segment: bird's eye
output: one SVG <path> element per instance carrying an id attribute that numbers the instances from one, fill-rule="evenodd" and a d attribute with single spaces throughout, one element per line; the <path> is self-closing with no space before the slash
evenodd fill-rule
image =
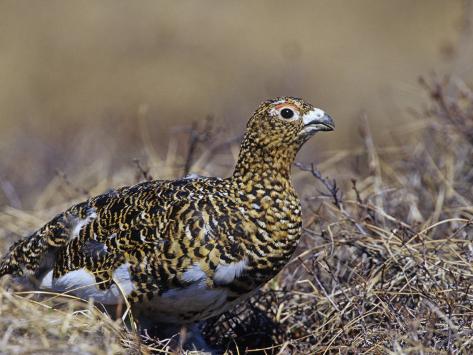
<path id="1" fill-rule="evenodd" d="M 285 108 L 280 111 L 281 118 L 282 117 L 286 119 L 289 119 L 293 117 L 294 115 L 294 111 L 288 108 Z"/>

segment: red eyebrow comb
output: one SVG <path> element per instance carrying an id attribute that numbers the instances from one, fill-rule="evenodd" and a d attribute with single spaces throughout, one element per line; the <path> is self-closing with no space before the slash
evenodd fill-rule
<path id="1" fill-rule="evenodd" d="M 295 105 L 291 103 L 282 103 L 275 106 L 276 109 L 279 109 L 283 107 L 288 107 L 288 106 L 293 108 L 297 110 L 299 110 L 299 108 Z"/>

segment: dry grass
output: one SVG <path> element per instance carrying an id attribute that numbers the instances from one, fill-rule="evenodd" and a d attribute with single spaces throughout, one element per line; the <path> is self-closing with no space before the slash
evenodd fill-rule
<path id="1" fill-rule="evenodd" d="M 209 344 L 234 353 L 363 353 L 467 353 L 473 350 L 473 232 L 473 92 L 459 80 L 423 82 L 431 97 L 431 107 L 412 113 L 413 123 L 395 133 L 398 145 L 386 147 L 376 145 L 365 122 L 360 129 L 363 145 L 350 152 L 333 152 L 318 165 L 323 175 L 313 166 L 301 164 L 293 172 L 304 203 L 305 233 L 297 255 L 283 271 L 248 303 L 202 326 Z M 147 339 L 139 339 L 125 326 L 131 321 L 112 321 L 92 305 L 64 299 L 53 302 L 35 295 L 15 294 L 0 287 L 0 349 L 10 353 L 67 352 L 95 354 L 164 351 L 167 344 Z M 190 139 L 180 147 L 171 147 L 166 158 L 159 158 L 149 149 L 148 160 L 110 176 L 99 169 L 72 180 L 60 174 L 42 194 L 36 210 L 28 211 L 6 207 L 0 213 L 1 246 L 5 248 L 14 239 L 39 225 L 56 211 L 88 194 L 99 193 L 111 185 L 129 183 L 154 175 L 162 178 L 178 176 L 186 170 L 204 174 L 228 174 L 237 149 L 237 139 L 208 147 L 209 126 L 194 130 Z M 337 177 L 336 181 L 325 178 L 325 174 Z"/>

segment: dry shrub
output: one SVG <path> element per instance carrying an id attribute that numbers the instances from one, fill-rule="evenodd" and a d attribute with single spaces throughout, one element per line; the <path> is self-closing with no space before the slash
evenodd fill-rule
<path id="1" fill-rule="evenodd" d="M 370 134 L 368 125 L 363 123 L 360 131 L 364 147 L 323 165 L 324 174 L 339 177 L 335 180 L 327 179 L 312 165 L 298 164 L 297 177 L 302 179 L 305 231 L 297 255 L 280 274 L 247 303 L 202 325 L 204 336 L 213 347 L 235 353 L 330 353 L 334 352 L 411 353 L 464 353 L 473 351 L 473 295 L 470 289 L 473 282 L 473 92 L 459 80 L 420 80 L 432 98 L 430 108 L 418 113 L 411 130 L 397 133 L 400 143 L 393 147 L 377 147 Z M 1 349 L 35 351 L 48 348 L 74 352 L 101 353 L 166 350 L 166 343 L 151 339 L 138 340 L 122 321 L 113 322 L 90 305 L 65 303 L 52 307 L 44 300 L 33 302 L 31 298 L 0 289 Z M 72 202 L 70 197 L 79 198 L 82 190 L 71 187 L 85 185 L 89 193 L 98 193 L 106 184 L 131 183 L 137 171 L 140 179 L 171 177 L 190 171 L 201 174 L 229 172 L 229 150 L 235 153 L 237 138 L 205 148 L 211 128 L 205 126 L 203 130 L 193 129 L 186 154 L 169 155 L 163 160 L 151 155 L 148 162 L 136 162 L 137 168 L 117 174 L 117 180 L 106 179 L 98 172 L 96 185 L 63 178 L 62 186 L 69 190 L 68 198 L 58 198 L 52 206 L 31 213 L 7 207 L 0 214 L 3 248 L 13 237 L 11 233 L 25 234 L 28 229 L 38 227 L 42 218 Z"/>

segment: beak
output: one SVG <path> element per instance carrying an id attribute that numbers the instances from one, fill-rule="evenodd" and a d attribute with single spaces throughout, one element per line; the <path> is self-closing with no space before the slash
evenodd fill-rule
<path id="1" fill-rule="evenodd" d="M 327 114 L 323 110 L 315 108 L 303 115 L 304 130 L 312 132 L 321 131 L 330 131 L 334 130 L 335 126 L 333 119 Z"/>

